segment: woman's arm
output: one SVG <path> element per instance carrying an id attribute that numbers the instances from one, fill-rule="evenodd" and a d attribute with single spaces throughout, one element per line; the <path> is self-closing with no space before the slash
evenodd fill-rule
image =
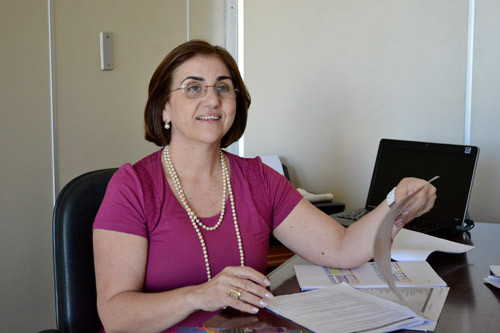
<path id="1" fill-rule="evenodd" d="M 196 310 L 215 311 L 226 306 L 230 306 L 245 312 L 256 313 L 258 309 L 267 306 L 265 300 L 273 296 L 264 288 L 270 284 L 266 277 L 262 274 L 249 267 L 227 267 L 210 281 L 197 286 L 189 286 L 169 291 L 157 293 L 142 293 L 146 268 L 148 248 L 148 242 L 146 238 L 130 234 L 100 229 L 96 229 L 93 234 L 94 246 L 94 256 L 96 276 L 98 312 L 106 332 L 157 332 L 162 331 L 178 323 Z M 231 288 L 241 292 L 241 300 L 233 300 L 229 295 Z"/>
<path id="2" fill-rule="evenodd" d="M 290 249 L 304 258 L 316 264 L 342 268 L 351 268 L 364 264 L 372 258 L 374 241 L 378 228 L 389 208 L 385 200 L 371 212 L 358 221 L 347 228 L 344 227 L 322 212 L 307 201 L 303 199 L 292 211 L 288 216 L 274 231 L 274 236 Z M 396 202 L 407 194 L 411 193 L 421 186 L 426 187 L 418 193 L 415 199 L 398 220 L 394 229 L 394 235 L 409 221 L 429 211 L 433 206 L 436 196 L 436 190 L 433 186 L 422 180 L 413 178 L 405 178 L 398 185 L 395 192 Z"/>

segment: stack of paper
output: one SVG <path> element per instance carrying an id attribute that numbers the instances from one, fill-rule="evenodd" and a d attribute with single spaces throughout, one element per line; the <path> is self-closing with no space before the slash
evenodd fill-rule
<path id="1" fill-rule="evenodd" d="M 497 288 L 500 288 L 500 265 L 490 265 L 490 269 L 493 275 L 489 275 L 488 277 L 484 279 L 486 281 L 485 282 L 489 283 Z"/>
<path id="2" fill-rule="evenodd" d="M 326 288 L 302 293 L 274 297 L 268 304 L 268 309 L 297 323 L 317 333 L 328 332 L 385 332 L 400 329 L 423 329 L 420 327 L 435 327 L 436 321 L 419 315 L 407 307 L 355 289 L 343 283 Z"/>

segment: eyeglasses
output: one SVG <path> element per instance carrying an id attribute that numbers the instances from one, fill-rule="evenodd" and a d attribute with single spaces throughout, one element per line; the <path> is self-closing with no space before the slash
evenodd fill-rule
<path id="1" fill-rule="evenodd" d="M 233 87 L 233 85 L 226 82 L 220 81 L 213 86 L 203 85 L 196 81 L 192 81 L 184 84 L 179 88 L 171 90 L 170 92 L 181 90 L 183 95 L 188 98 L 200 98 L 206 95 L 207 91 L 209 87 L 213 87 L 215 92 L 218 97 L 222 98 L 235 99 L 240 89 Z"/>

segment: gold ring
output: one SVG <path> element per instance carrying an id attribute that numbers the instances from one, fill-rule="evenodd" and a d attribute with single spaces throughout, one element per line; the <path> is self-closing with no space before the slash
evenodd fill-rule
<path id="1" fill-rule="evenodd" d="M 239 300 L 241 295 L 241 293 L 235 290 L 231 289 L 229 292 L 229 296 L 234 299 L 237 300 Z"/>

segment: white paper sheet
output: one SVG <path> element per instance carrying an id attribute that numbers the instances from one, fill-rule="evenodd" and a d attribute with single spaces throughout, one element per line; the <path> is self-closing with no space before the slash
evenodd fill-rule
<path id="1" fill-rule="evenodd" d="M 487 283 L 488 283 L 497 288 L 500 288 L 500 265 L 490 265 L 490 269 L 493 274 L 494 275 L 490 275 L 483 280 Z"/>
<path id="2" fill-rule="evenodd" d="M 490 269 L 493 274 L 494 275 L 500 277 L 500 265 L 490 265 Z"/>
<path id="3" fill-rule="evenodd" d="M 474 248 L 474 246 L 467 245 L 432 236 L 403 228 L 395 237 L 392 245 L 391 254 L 392 259 L 399 261 L 425 261 L 432 252 L 437 251 L 451 253 L 464 253 Z"/>
<path id="4" fill-rule="evenodd" d="M 494 276 L 493 275 L 489 275 L 488 277 L 484 279 L 485 281 L 486 282 L 492 285 L 497 288 L 500 288 L 500 277 Z"/>
<path id="5" fill-rule="evenodd" d="M 420 325 L 431 322 L 419 316 L 407 307 L 357 290 L 344 283 L 327 288 L 295 294 L 274 297 L 268 304 L 268 309 L 297 323 L 311 330 L 319 333 L 352 332 L 358 331 L 369 332 L 383 332 Z"/>

